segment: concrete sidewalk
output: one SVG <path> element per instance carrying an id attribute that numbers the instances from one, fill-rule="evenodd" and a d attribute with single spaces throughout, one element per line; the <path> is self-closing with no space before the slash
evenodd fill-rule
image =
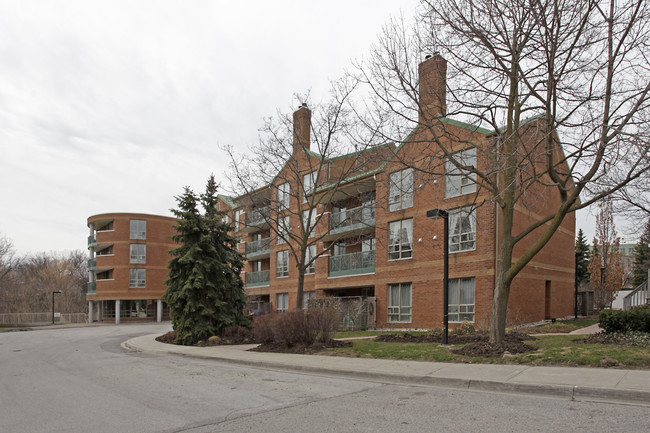
<path id="1" fill-rule="evenodd" d="M 338 357 L 254 352 L 246 351 L 256 345 L 199 347 L 189 346 L 177 346 L 158 342 L 154 339 L 159 335 L 147 335 L 131 339 L 123 343 L 123 347 L 130 350 L 152 353 L 171 354 L 243 364 L 255 367 L 349 377 L 365 380 L 386 382 L 447 387 L 471 390 L 516 393 L 529 393 L 573 400 L 595 400 L 632 402 L 650 405 L 650 371 L 592 368 L 558 367 L 539 367 L 516 365 L 467 364 Z"/>

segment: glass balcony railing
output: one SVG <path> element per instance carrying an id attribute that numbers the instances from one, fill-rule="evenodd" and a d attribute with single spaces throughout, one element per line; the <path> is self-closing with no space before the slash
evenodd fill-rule
<path id="1" fill-rule="evenodd" d="M 91 246 L 97 244 L 96 239 L 94 235 L 90 235 L 89 237 L 88 235 L 88 246 Z"/>
<path id="2" fill-rule="evenodd" d="M 246 214 L 246 225 L 249 227 L 257 227 L 262 225 L 267 222 L 270 215 L 270 207 L 266 206 L 268 207 L 257 208 Z"/>
<path id="3" fill-rule="evenodd" d="M 329 259 L 329 276 L 344 276 L 371 273 L 375 271 L 375 250 L 332 256 Z"/>
<path id="4" fill-rule="evenodd" d="M 375 227 L 375 204 L 370 205 L 363 205 L 355 208 L 347 209 L 332 213 L 330 220 L 330 234 L 336 234 L 368 227 Z"/>
<path id="5" fill-rule="evenodd" d="M 270 270 L 266 270 L 265 271 L 251 272 L 247 272 L 245 275 L 245 282 L 247 287 L 265 286 L 270 284 L 269 283 Z"/>
<path id="6" fill-rule="evenodd" d="M 88 284 L 88 288 L 87 293 L 90 294 L 96 294 L 96 282 L 89 282 Z"/>
<path id="7" fill-rule="evenodd" d="M 246 243 L 246 253 L 247 257 L 257 256 L 259 255 L 266 254 L 270 253 L 270 238 L 263 238 L 258 240 Z"/>
<path id="8" fill-rule="evenodd" d="M 87 262 L 87 267 L 89 270 L 93 270 L 96 269 L 96 260 L 94 259 L 89 259 Z"/>

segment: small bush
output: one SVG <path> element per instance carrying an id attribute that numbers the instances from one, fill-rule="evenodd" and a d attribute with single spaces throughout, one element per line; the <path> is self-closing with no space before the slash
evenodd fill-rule
<path id="1" fill-rule="evenodd" d="M 470 322 L 466 320 L 464 320 L 461 325 L 451 331 L 452 336 L 453 335 L 471 335 L 475 333 L 476 331 L 474 325 Z"/>
<path id="2" fill-rule="evenodd" d="M 631 331 L 644 332 L 650 332 L 650 306 L 641 306 L 628 311 L 614 310 L 609 310 L 601 311 L 599 316 L 600 326 L 608 333 L 612 333 L 619 332 L 623 333 Z"/>
<path id="3" fill-rule="evenodd" d="M 331 338 L 331 333 L 335 331 L 338 325 L 339 316 L 337 310 L 326 308 L 322 309 L 319 308 L 272 314 L 258 317 L 253 321 L 253 330 L 256 340 L 263 344 L 277 344 L 287 348 L 301 345 L 309 346 L 317 342 L 328 342 Z"/>

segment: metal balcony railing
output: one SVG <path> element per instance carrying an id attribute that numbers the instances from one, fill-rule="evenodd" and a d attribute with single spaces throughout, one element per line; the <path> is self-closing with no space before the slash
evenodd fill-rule
<path id="1" fill-rule="evenodd" d="M 96 260 L 94 259 L 89 259 L 87 262 L 87 266 L 88 270 L 92 270 L 96 269 Z"/>
<path id="2" fill-rule="evenodd" d="M 96 282 L 89 282 L 88 284 L 88 288 L 87 293 L 90 294 L 96 294 Z"/>
<path id="3" fill-rule="evenodd" d="M 253 256 L 270 253 L 270 238 L 263 238 L 258 240 L 246 243 L 246 256 Z"/>
<path id="4" fill-rule="evenodd" d="M 366 227 L 371 227 L 375 226 L 375 204 L 371 205 L 363 205 L 355 208 L 347 209 L 332 213 L 330 220 L 330 233 L 335 234 L 355 230 Z"/>
<path id="5" fill-rule="evenodd" d="M 270 207 L 266 206 L 268 207 L 257 208 L 246 214 L 246 225 L 250 227 L 256 227 L 262 225 L 267 222 L 270 215 Z"/>
<path id="6" fill-rule="evenodd" d="M 89 247 L 96 244 L 97 243 L 96 239 L 94 235 L 90 235 L 89 237 L 88 235 L 88 245 Z"/>
<path id="7" fill-rule="evenodd" d="M 371 273 L 375 271 L 375 250 L 332 256 L 329 259 L 329 276 L 344 276 Z"/>
<path id="8" fill-rule="evenodd" d="M 250 272 L 245 273 L 245 281 L 247 287 L 264 286 L 269 284 L 270 270 L 264 270 L 266 271 Z"/>

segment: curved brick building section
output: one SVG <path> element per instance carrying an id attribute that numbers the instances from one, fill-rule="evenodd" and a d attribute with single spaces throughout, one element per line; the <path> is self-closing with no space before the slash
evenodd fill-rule
<path id="1" fill-rule="evenodd" d="M 88 217 L 89 235 L 88 239 L 89 261 L 89 287 L 87 298 L 89 305 L 89 321 L 113 321 L 118 323 L 122 320 L 159 320 L 168 319 L 168 311 L 161 298 L 166 289 L 164 282 L 167 278 L 167 264 L 171 257 L 169 253 L 176 245 L 169 237 L 174 233 L 176 218 L 138 213 L 106 213 Z"/>

